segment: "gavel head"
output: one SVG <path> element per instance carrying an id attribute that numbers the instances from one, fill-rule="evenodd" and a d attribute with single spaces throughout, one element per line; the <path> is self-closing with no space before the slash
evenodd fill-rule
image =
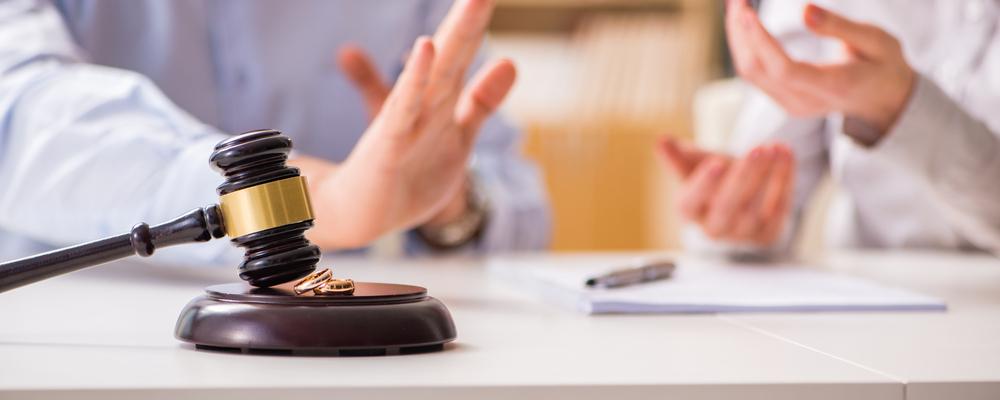
<path id="1" fill-rule="evenodd" d="M 304 238 L 304 232 L 313 226 L 313 215 L 305 181 L 298 169 L 285 165 L 292 146 L 291 140 L 276 130 L 259 130 L 241 134 L 220 142 L 211 154 L 210 165 L 225 176 L 225 182 L 217 188 L 220 199 L 219 209 L 224 230 L 234 243 L 246 251 L 244 259 L 239 268 L 239 277 L 256 287 L 269 287 L 304 277 L 313 271 L 320 258 L 320 249 Z"/>

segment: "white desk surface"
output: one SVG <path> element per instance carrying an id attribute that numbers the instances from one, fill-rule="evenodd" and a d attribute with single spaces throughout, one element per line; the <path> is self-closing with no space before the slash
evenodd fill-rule
<path id="1" fill-rule="evenodd" d="M 751 328 L 758 329 L 832 356 L 854 362 L 906 383 L 906 399 L 1000 399 L 1000 259 L 990 256 L 960 256 L 944 253 L 910 253 L 906 255 L 870 253 L 834 255 L 824 262 L 832 269 L 891 285 L 909 288 L 948 300 L 950 310 L 945 313 L 879 313 L 731 315 L 722 318 Z"/>
<path id="2" fill-rule="evenodd" d="M 617 399 L 645 398 L 856 399 L 955 398 L 954 393 L 1000 399 L 1000 261 L 986 256 L 899 253 L 875 254 L 839 255 L 828 260 L 834 268 L 947 298 L 951 303 L 949 313 L 848 313 L 826 314 L 586 316 L 542 302 L 530 293 L 522 293 L 486 272 L 481 261 L 456 259 L 397 262 L 328 259 L 337 274 L 354 278 L 420 284 L 449 306 L 458 329 L 458 340 L 439 353 L 363 358 L 260 356 L 197 351 L 172 338 L 174 321 L 181 308 L 206 285 L 236 280 L 233 269 L 180 269 L 126 262 L 106 265 L 0 294 L 0 399 L 63 398 L 203 398 L 266 399 L 314 396 L 353 398 L 472 398 Z"/>

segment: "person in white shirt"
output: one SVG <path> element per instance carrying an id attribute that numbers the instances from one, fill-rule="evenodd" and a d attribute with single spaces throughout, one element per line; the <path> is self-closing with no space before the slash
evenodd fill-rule
<path id="1" fill-rule="evenodd" d="M 518 131 L 501 118 L 492 116 L 515 80 L 513 63 L 503 59 L 484 65 L 477 54 L 494 5 L 488 0 L 408 0 L 365 2 L 352 0 L 252 1 L 125 0 L 0 0 L 0 259 L 126 232 L 136 222 L 161 223 L 192 208 L 218 201 L 214 189 L 223 179 L 207 165 L 214 144 L 235 133 L 273 127 L 294 139 L 291 164 L 301 169 L 309 182 L 316 219 L 308 237 L 326 251 L 362 248 L 388 232 L 405 232 L 404 246 L 409 253 L 445 250 L 485 252 L 544 248 L 549 236 L 549 216 L 543 186 L 536 168 L 518 153 Z M 196 264 L 225 264 L 239 259 L 242 253 L 223 241 L 167 249 L 156 259 Z M 477 72 L 468 83 L 465 72 Z M 417 39 L 433 33 L 433 41 Z"/>
<path id="2" fill-rule="evenodd" d="M 688 144 L 665 139 L 661 153 L 683 182 L 678 203 L 682 214 L 701 232 L 688 242 L 695 248 L 722 248 L 733 254 L 786 255 L 804 207 L 824 172 L 830 171 L 842 190 L 834 202 L 827 221 L 829 244 L 840 247 L 970 249 L 1000 253 L 1000 2 L 988 0 L 867 1 L 863 0 L 830 1 L 821 6 L 798 1 L 765 0 L 760 16 L 742 0 L 727 2 L 726 28 L 731 53 L 738 74 L 757 88 L 736 123 L 734 155 L 704 151 Z"/>

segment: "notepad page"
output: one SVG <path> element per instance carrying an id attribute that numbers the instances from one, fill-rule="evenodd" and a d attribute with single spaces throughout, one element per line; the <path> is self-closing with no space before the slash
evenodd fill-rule
<path id="1" fill-rule="evenodd" d="M 490 270 L 510 278 L 551 300 L 570 305 L 587 313 L 640 313 L 647 312 L 670 313 L 765 312 L 801 311 L 885 311 L 908 310 L 943 310 L 947 307 L 941 300 L 900 288 L 889 287 L 864 279 L 793 264 L 764 265 L 736 264 L 690 258 L 681 259 L 672 279 L 613 289 L 589 289 L 584 286 L 586 279 L 624 266 L 635 265 L 637 261 L 630 257 L 599 255 L 548 255 L 504 258 L 490 260 Z"/>

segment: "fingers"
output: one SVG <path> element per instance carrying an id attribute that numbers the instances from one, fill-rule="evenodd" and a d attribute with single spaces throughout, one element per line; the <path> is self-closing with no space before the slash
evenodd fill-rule
<path id="1" fill-rule="evenodd" d="M 793 197 L 795 177 L 795 165 L 794 158 L 786 147 L 787 153 L 786 159 L 772 176 L 768 191 L 763 200 L 763 217 L 764 225 L 759 233 L 755 237 L 752 242 L 759 245 L 769 245 L 778 240 L 787 221 Z"/>
<path id="2" fill-rule="evenodd" d="M 682 192 L 682 212 L 686 218 L 700 223 L 707 234 L 716 239 L 770 246 L 778 238 L 784 225 L 791 202 L 795 167 L 793 154 L 787 146 L 780 144 L 759 146 L 729 168 L 725 176 L 717 180 L 708 196 L 709 200 L 695 196 L 699 193 L 694 190 Z"/>
<path id="3" fill-rule="evenodd" d="M 670 169 L 676 173 L 682 179 L 686 179 L 690 176 L 697 166 L 712 154 L 701 150 L 700 150 L 688 144 L 682 143 L 670 137 L 664 137 L 659 142 L 658 151 Z"/>
<path id="4" fill-rule="evenodd" d="M 361 49 L 350 44 L 341 49 L 338 54 L 337 62 L 341 70 L 346 74 L 350 81 L 361 93 L 371 118 L 378 114 L 390 92 L 390 86 L 384 81 L 372 59 Z"/>
<path id="5" fill-rule="evenodd" d="M 814 68 L 808 64 L 793 61 L 786 53 L 781 45 L 766 29 L 753 11 L 748 11 L 743 14 L 743 27 L 760 65 L 764 71 L 757 71 L 773 81 L 787 79 L 793 79 L 801 77 L 808 77 L 815 73 Z"/>
<path id="6" fill-rule="evenodd" d="M 419 37 L 415 43 L 413 53 L 407 62 L 397 82 L 385 104 L 385 112 L 380 114 L 375 123 L 384 123 L 388 132 L 401 135 L 416 131 L 415 126 L 423 108 L 422 102 L 429 83 L 430 72 L 435 58 L 435 49 L 430 37 Z"/>
<path id="7" fill-rule="evenodd" d="M 755 243 L 756 237 L 762 229 L 764 225 L 764 221 L 754 212 L 742 212 L 735 217 L 733 223 L 732 232 L 727 235 L 726 239 L 738 242 L 749 243 Z"/>
<path id="8" fill-rule="evenodd" d="M 740 75 L 763 90 L 791 114 L 801 116 L 816 114 L 825 111 L 827 107 L 822 98 L 813 94 L 810 87 L 798 81 L 805 79 L 815 79 L 819 74 L 814 65 L 792 61 L 778 42 L 764 27 L 755 12 L 744 5 L 737 7 L 738 13 L 733 15 L 734 20 L 727 27 L 733 37 L 739 37 L 741 47 L 745 47 L 739 59 L 735 59 L 737 69 Z"/>
<path id="9" fill-rule="evenodd" d="M 741 0 L 730 0 L 727 10 L 727 31 L 737 71 L 741 76 L 761 89 L 791 114 L 797 116 L 812 116 L 851 109 L 857 101 L 858 92 L 855 88 L 869 70 L 866 65 L 853 62 L 839 64 L 821 65 L 796 61 L 790 58 L 776 39 L 766 30 L 755 12 Z M 806 10 L 806 23 L 818 33 L 840 38 L 852 46 L 859 46 L 851 51 L 865 57 L 865 53 L 872 53 L 880 57 L 893 57 L 902 58 L 898 43 L 882 30 L 868 24 L 859 24 L 811 4 Z"/>
<path id="10" fill-rule="evenodd" d="M 708 207 L 715 195 L 726 171 L 729 166 L 729 160 L 720 156 L 710 158 L 695 168 L 689 179 L 681 188 L 678 204 L 681 215 L 688 220 L 697 223 L 702 223 L 706 214 Z"/>
<path id="11" fill-rule="evenodd" d="M 728 0 L 727 2 L 725 19 L 727 39 L 731 54 L 736 65 L 748 65 L 754 61 L 747 42 L 746 37 L 742 32 L 741 24 L 743 14 L 748 8 L 742 0 Z"/>
<path id="12" fill-rule="evenodd" d="M 490 0 L 458 0 L 453 5 L 448 14 L 439 27 L 434 37 L 435 46 L 438 52 L 437 60 L 432 73 L 432 90 L 440 91 L 457 90 L 464 76 L 466 69 L 473 59 L 481 41 L 492 12 L 493 5 Z M 446 98 L 446 93 L 440 95 Z"/>
<path id="13" fill-rule="evenodd" d="M 439 26 L 434 38 L 436 53 L 435 61 L 430 73 L 430 81 L 427 89 L 426 108 L 428 112 L 422 124 L 422 130 L 430 133 L 429 137 L 441 139 L 454 132 L 451 127 L 456 126 L 458 116 L 464 115 L 467 125 L 476 125 L 482 121 L 475 121 L 477 115 L 476 108 L 485 105 L 481 104 L 462 105 L 467 108 L 461 111 L 457 109 L 459 99 L 463 97 L 462 88 L 467 67 L 471 63 L 482 40 L 493 6 L 491 0 L 457 0 L 452 6 L 444 20 Z M 473 141 L 468 139 L 478 131 L 465 127 L 458 131 L 457 143 L 463 146 Z M 501 79 L 512 70 L 511 66 L 499 66 L 507 71 L 495 72 L 496 66 L 485 71 L 483 76 L 494 76 L 498 74 Z M 493 88 L 501 86 L 492 81 L 495 77 L 488 80 L 487 84 Z M 428 144 L 434 147 L 439 140 L 427 139 Z M 502 90 L 504 97 L 510 87 Z"/>
<path id="14" fill-rule="evenodd" d="M 773 165 L 766 184 L 758 212 L 764 220 L 779 217 L 780 213 L 781 203 L 786 201 L 790 194 L 794 185 L 794 178 L 795 164 L 794 157 L 790 149 L 784 145 L 778 144 L 773 147 L 775 154 L 775 161 Z"/>
<path id="15" fill-rule="evenodd" d="M 467 143 L 473 142 L 476 134 L 485 120 L 496 111 L 512 87 L 516 78 L 516 68 L 510 60 L 502 59 L 485 68 L 473 79 L 460 99 L 456 113 L 456 120 Z"/>
<path id="16" fill-rule="evenodd" d="M 762 146 L 752 150 L 749 155 L 738 161 L 728 173 L 711 205 L 704 227 L 706 232 L 712 237 L 723 238 L 733 233 L 738 216 L 755 198 L 759 189 L 768 173 L 774 158 L 773 152 L 767 147 Z"/>
<path id="17" fill-rule="evenodd" d="M 866 58 L 873 59 L 880 58 L 887 53 L 886 48 L 893 46 L 898 47 L 893 37 L 881 29 L 873 25 L 855 22 L 840 15 L 810 3 L 804 11 L 804 19 L 807 27 L 819 35 L 833 37 L 841 40 Z"/>
<path id="18" fill-rule="evenodd" d="M 753 46 L 753 52 L 763 68 L 765 72 L 773 76 L 781 73 L 790 67 L 791 60 L 785 51 L 777 41 L 766 29 L 762 24 L 756 13 L 748 10 L 742 14 L 741 21 L 741 29 L 749 39 L 750 44 Z"/>

